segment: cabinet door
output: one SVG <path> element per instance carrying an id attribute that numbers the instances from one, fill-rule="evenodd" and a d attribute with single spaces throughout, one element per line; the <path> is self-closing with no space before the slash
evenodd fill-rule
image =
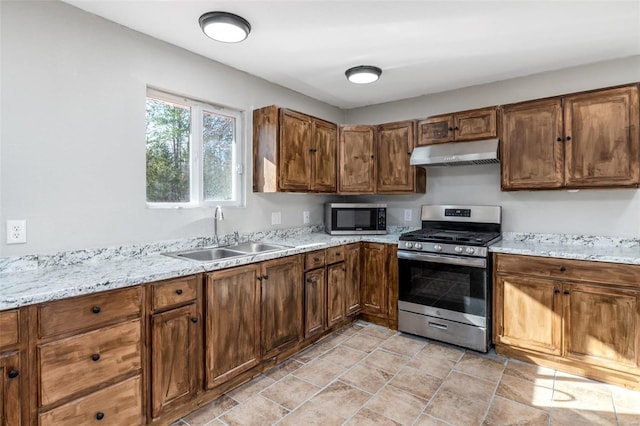
<path id="1" fill-rule="evenodd" d="M 640 338 L 640 293 L 636 290 L 627 290 L 611 287 L 572 283 L 565 285 L 564 339 L 565 357 L 618 370 L 636 372 L 639 364 Z"/>
<path id="2" fill-rule="evenodd" d="M 206 379 L 208 388 L 212 388 L 232 378 L 258 364 L 260 360 L 259 334 L 260 308 L 260 295 L 259 266 L 249 266 L 219 271 L 207 275 L 206 288 L 207 302 L 206 319 Z"/>
<path id="3" fill-rule="evenodd" d="M 0 426 L 10 426 L 21 425 L 20 387 L 22 378 L 21 374 L 19 352 L 12 352 L 0 357 Z"/>
<path id="4" fill-rule="evenodd" d="M 327 268 L 327 315 L 328 327 L 331 327 L 341 322 L 345 319 L 346 309 L 344 294 L 345 296 L 346 268 L 344 262 L 330 265 Z"/>
<path id="5" fill-rule="evenodd" d="M 562 106 L 560 98 L 529 102 L 505 106 L 503 110 L 501 150 L 502 190 L 558 188 L 564 186 L 564 158 L 562 118 Z"/>
<path id="6" fill-rule="evenodd" d="M 280 123 L 279 137 L 278 180 L 280 190 L 289 191 L 307 191 L 309 187 L 311 172 L 310 162 L 311 118 L 303 114 L 281 108 L 279 117 Z"/>
<path id="7" fill-rule="evenodd" d="M 455 141 L 463 141 L 485 139 L 497 137 L 496 124 L 496 108 L 491 107 L 469 111 L 461 112 L 454 114 L 454 125 Z"/>
<path id="8" fill-rule="evenodd" d="M 311 190 L 321 192 L 336 192 L 337 184 L 337 166 L 338 150 L 337 127 L 335 124 L 313 119 L 312 137 L 313 145 L 311 155 L 312 167 Z"/>
<path id="9" fill-rule="evenodd" d="M 377 160 L 377 192 L 412 192 L 415 188 L 415 168 L 410 165 L 410 157 L 414 146 L 415 134 L 415 121 L 404 121 L 404 122 L 384 124 L 378 127 Z"/>
<path id="10" fill-rule="evenodd" d="M 357 244 L 350 244 L 344 248 L 345 255 L 345 259 L 344 263 L 346 268 L 345 283 L 345 287 L 344 291 L 345 297 L 346 315 L 353 315 L 357 314 L 361 311 L 360 282 L 360 244 L 356 243 Z"/>
<path id="11" fill-rule="evenodd" d="M 417 145 L 421 146 L 439 143 L 450 142 L 454 140 L 454 119 L 453 114 L 432 117 L 422 120 L 418 123 L 418 136 Z"/>
<path id="12" fill-rule="evenodd" d="M 305 338 L 321 333 L 325 330 L 326 324 L 326 277 L 324 268 L 319 268 L 305 273 L 305 327 L 304 334 Z"/>
<path id="13" fill-rule="evenodd" d="M 495 281 L 494 312 L 494 342 L 557 355 L 561 355 L 561 321 L 562 309 L 561 282 L 539 278 L 531 278 L 498 274 Z"/>
<path id="14" fill-rule="evenodd" d="M 639 135 L 638 88 L 634 86 L 565 97 L 565 141 L 566 159 L 565 166 L 566 184 L 570 187 L 635 186 L 639 181 Z"/>
<path id="15" fill-rule="evenodd" d="M 375 189 L 375 141 L 374 128 L 371 126 L 344 126 L 340 128 L 340 144 L 339 142 L 340 157 L 339 193 L 372 193 Z"/>
<path id="16" fill-rule="evenodd" d="M 387 314 L 387 279 L 386 256 L 386 250 L 384 244 L 368 243 L 364 243 L 362 249 L 362 258 L 363 264 L 361 284 L 362 308 L 362 313 L 385 317 Z"/>
<path id="17" fill-rule="evenodd" d="M 189 305 L 153 315 L 152 319 L 151 366 L 152 364 L 151 379 L 152 413 L 153 418 L 160 416 L 169 406 L 182 404 L 194 396 L 197 387 L 196 380 L 198 358 L 197 353 L 197 341 L 199 334 L 199 327 L 196 306 L 195 303 Z"/>
<path id="18" fill-rule="evenodd" d="M 293 256 L 265 262 L 262 267 L 261 284 L 261 340 L 263 357 L 270 357 L 276 355 L 283 349 L 298 342 L 302 334 L 302 283 L 303 275 L 300 256 Z"/>

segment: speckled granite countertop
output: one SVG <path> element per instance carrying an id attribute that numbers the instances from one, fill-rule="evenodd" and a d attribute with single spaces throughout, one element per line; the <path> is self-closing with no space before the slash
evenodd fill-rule
<path id="1" fill-rule="evenodd" d="M 8 309 L 102 291 L 126 287 L 161 280 L 248 264 L 354 242 L 363 241 L 396 244 L 401 232 L 407 229 L 395 229 L 387 235 L 373 236 L 331 236 L 321 232 L 309 232 L 304 228 L 301 230 L 246 234 L 241 240 L 263 241 L 286 245 L 292 247 L 285 250 L 255 254 L 209 262 L 198 262 L 167 257 L 159 253 L 209 246 L 211 242 L 205 239 L 196 239 L 186 242 L 158 245 L 152 250 L 147 246 L 129 247 L 95 250 L 84 250 L 51 256 L 29 256 L 17 259 L 0 259 L 0 287 L 0 310 Z"/>
<path id="2" fill-rule="evenodd" d="M 572 235 L 546 234 L 504 233 L 503 239 L 489 248 L 489 252 L 514 254 L 582 260 L 640 265 L 640 239 L 634 238 L 619 238 Z"/>

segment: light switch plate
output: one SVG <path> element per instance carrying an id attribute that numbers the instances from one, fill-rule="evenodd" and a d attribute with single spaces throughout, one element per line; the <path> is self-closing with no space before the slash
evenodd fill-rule
<path id="1" fill-rule="evenodd" d="M 404 220 L 408 222 L 411 221 L 412 221 L 412 210 L 410 209 L 405 209 L 404 212 Z"/>
<path id="2" fill-rule="evenodd" d="M 303 223 L 305 224 L 309 224 L 310 222 L 310 212 L 308 211 L 303 211 Z"/>
<path id="3" fill-rule="evenodd" d="M 271 221 L 272 225 L 277 225 L 281 224 L 281 212 L 272 212 L 271 219 Z"/>

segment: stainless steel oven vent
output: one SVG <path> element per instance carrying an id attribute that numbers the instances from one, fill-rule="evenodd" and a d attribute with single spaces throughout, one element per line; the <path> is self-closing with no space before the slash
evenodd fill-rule
<path id="1" fill-rule="evenodd" d="M 417 147 L 413 150 L 410 160 L 410 165 L 421 166 L 454 166 L 467 165 L 490 164 L 499 163 L 498 153 L 499 143 L 499 139 L 489 139 L 487 140 L 464 142 L 456 142 L 437 144 L 427 146 Z"/>

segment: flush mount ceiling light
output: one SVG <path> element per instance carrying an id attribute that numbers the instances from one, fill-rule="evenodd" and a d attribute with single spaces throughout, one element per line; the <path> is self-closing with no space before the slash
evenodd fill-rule
<path id="1" fill-rule="evenodd" d="M 374 66 L 366 65 L 362 65 L 360 66 L 352 67 L 345 72 L 346 77 L 350 82 L 358 84 L 365 84 L 374 82 L 379 79 L 382 72 L 380 68 Z"/>
<path id="2" fill-rule="evenodd" d="M 242 41 L 247 38 L 251 30 L 251 26 L 248 21 L 241 17 L 232 13 L 216 11 L 203 14 L 199 19 L 200 26 L 205 34 L 209 37 L 217 41 L 229 43 L 233 43 Z"/>

